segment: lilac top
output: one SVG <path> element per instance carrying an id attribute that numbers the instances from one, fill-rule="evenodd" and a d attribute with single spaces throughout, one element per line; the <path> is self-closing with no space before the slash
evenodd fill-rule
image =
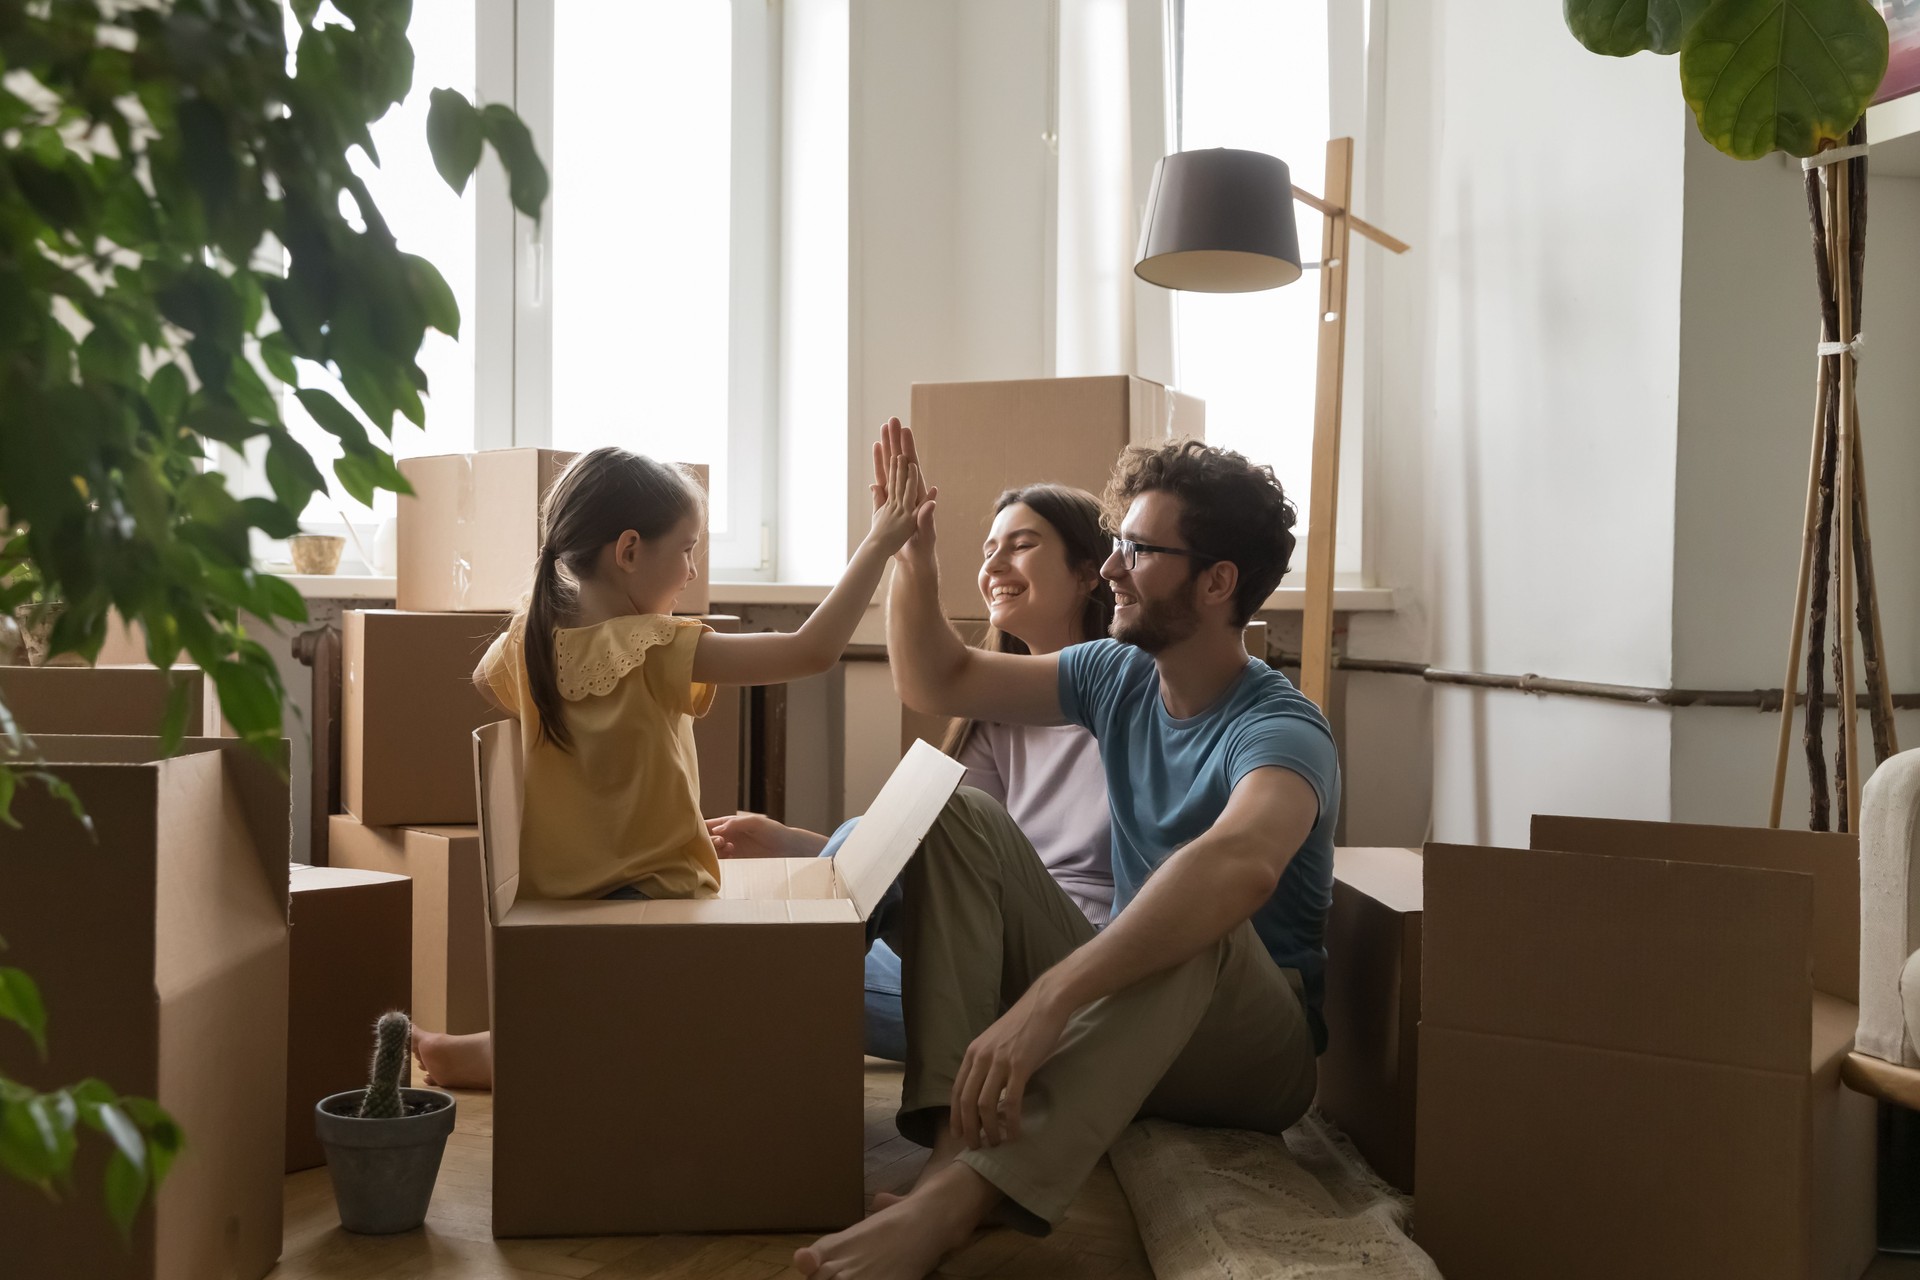
<path id="1" fill-rule="evenodd" d="M 958 759 L 969 770 L 963 782 L 997 798 L 1031 842 L 1050 873 L 1096 927 L 1109 921 L 1114 891 L 1111 867 L 1112 833 L 1106 778 L 1095 738 L 1079 725 L 1030 726 L 977 722 Z"/>

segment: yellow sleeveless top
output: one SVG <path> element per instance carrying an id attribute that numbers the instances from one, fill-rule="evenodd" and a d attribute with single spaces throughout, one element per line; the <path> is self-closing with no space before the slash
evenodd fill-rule
<path id="1" fill-rule="evenodd" d="M 652 898 L 706 898 L 718 893 L 718 859 L 702 816 L 691 717 L 707 714 L 717 688 L 691 681 L 693 655 L 705 626 L 696 620 L 656 615 L 635 615 L 555 632 L 556 675 L 572 750 L 539 734 L 539 714 L 527 685 L 522 614 L 484 655 L 477 674 L 520 722 L 525 760 L 525 792 L 520 855 L 521 893 L 534 898 L 594 898 L 627 884 Z"/>

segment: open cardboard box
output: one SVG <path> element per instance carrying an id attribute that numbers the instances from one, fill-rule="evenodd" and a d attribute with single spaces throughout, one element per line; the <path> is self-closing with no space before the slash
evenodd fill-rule
<path id="1" fill-rule="evenodd" d="M 1856 1280 L 1874 1256 L 1874 1105 L 1838 1082 L 1857 1022 L 1859 867 L 1854 839 L 1832 834 L 1538 816 L 1529 851 L 1429 844 L 1426 854 L 1417 1164 L 1420 1243 L 1449 1277 L 1740 1277 L 1744 1280 Z"/>
<path id="2" fill-rule="evenodd" d="M 288 1014 L 288 895 L 290 818 L 284 743 L 273 762 L 233 739 L 188 739 L 174 758 L 163 759 L 153 738 L 39 736 L 36 741 L 49 767 L 78 794 L 94 824 L 93 838 L 38 785 L 23 785 L 12 804 L 22 829 L 0 828 L 0 934 L 9 944 L 5 959 L 37 979 L 48 1014 L 48 1058 L 42 1063 L 23 1034 L 0 1034 L 0 1072 L 41 1091 L 97 1076 L 122 1094 L 156 1099 L 184 1129 L 185 1146 L 151 1205 L 142 1206 L 126 1245 L 116 1236 L 100 1199 L 108 1142 L 90 1131 L 82 1139 L 71 1192 L 56 1202 L 15 1178 L 0 1175 L 0 1269 L 9 1277 L 102 1280 L 256 1280 L 272 1269 L 280 1253 Z"/>
<path id="3" fill-rule="evenodd" d="M 863 1211 L 864 925 L 960 781 L 962 767 L 923 743 L 909 752 L 836 858 L 724 861 L 721 897 L 702 901 L 529 901 L 517 896 L 521 750 L 517 724 L 502 721 L 474 734 L 493 925 L 495 1040 L 493 1230 L 496 1237 L 840 1228 L 859 1220 Z"/>
<path id="4" fill-rule="evenodd" d="M 1420 1002 L 1423 859 L 1415 848 L 1336 848 L 1331 905 L 1326 924 L 1327 969 L 1323 1012 L 1328 1029 L 1328 1047 L 1318 1060 L 1317 1105 L 1344 1130 L 1377 1173 L 1402 1191 L 1415 1191 L 1415 1129 Z"/>

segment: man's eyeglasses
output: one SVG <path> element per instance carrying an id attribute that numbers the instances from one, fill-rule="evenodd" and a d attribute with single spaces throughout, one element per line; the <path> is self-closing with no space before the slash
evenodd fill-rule
<path id="1" fill-rule="evenodd" d="M 1145 543 L 1123 538 L 1114 538 L 1113 543 L 1114 552 L 1119 555 L 1123 564 L 1130 573 L 1136 568 L 1139 556 L 1142 552 L 1176 555 L 1194 560 L 1204 565 L 1218 563 L 1221 558 L 1190 550 Z"/>

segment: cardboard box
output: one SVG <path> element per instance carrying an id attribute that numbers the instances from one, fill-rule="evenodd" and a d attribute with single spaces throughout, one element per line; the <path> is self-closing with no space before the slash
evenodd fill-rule
<path id="1" fill-rule="evenodd" d="M 1317 1105 L 1346 1132 L 1377 1173 L 1402 1191 L 1414 1192 L 1416 1101 L 1421 978 L 1422 858 L 1414 848 L 1336 848 L 1332 902 L 1326 925 L 1327 968 L 1323 1012 L 1328 1028 L 1328 1047 L 1318 1060 Z"/>
<path id="2" fill-rule="evenodd" d="M 407 1006 L 414 1022 L 425 1029 L 456 1034 L 483 1031 L 489 1027 L 486 889 L 477 826 L 370 827 L 343 813 L 329 818 L 330 865 L 405 875 L 411 879 L 411 1004 Z"/>
<path id="3" fill-rule="evenodd" d="M 575 455 L 563 451 L 523 448 L 409 458 L 398 465 L 414 490 L 413 497 L 402 497 L 397 507 L 397 608 L 414 612 L 510 612 L 520 607 L 530 587 L 540 545 L 540 508 L 549 489 Z M 678 611 L 704 614 L 709 607 L 708 540 L 703 537 L 696 555 L 697 577 L 680 596 Z M 709 482 L 705 465 L 693 467 L 704 489 Z"/>
<path id="4" fill-rule="evenodd" d="M 1157 443 L 1174 436 L 1204 437 L 1204 404 L 1199 400 L 1137 377 L 1115 376 L 957 383 L 915 383 L 911 390 L 910 423 L 927 476 L 940 486 L 941 532 L 938 555 L 943 610 L 953 618 L 984 618 L 986 609 L 977 587 L 982 545 L 991 526 L 994 502 L 1009 487 L 1053 481 L 1101 495 L 1118 454 L 1128 445 Z"/>
<path id="5" fill-rule="evenodd" d="M 187 709 L 186 735 L 196 737 L 203 733 L 206 682 L 200 669 L 184 666 L 168 672 L 148 665 L 91 667 L 0 667 L 0 698 L 22 731 L 30 735 L 95 735 L 153 737 L 160 733 L 174 686 L 184 685 Z"/>
<path id="6" fill-rule="evenodd" d="M 286 1107 L 286 1172 L 321 1167 L 326 1158 L 315 1131 L 314 1107 L 326 1096 L 366 1086 L 374 1025 L 384 1012 L 409 1008 L 411 955 L 412 884 L 407 877 L 378 871 L 296 865 L 290 870 L 291 948 Z"/>
<path id="7" fill-rule="evenodd" d="M 1851 837 L 1667 824 L 1537 817 L 1532 842 L 1579 852 L 1427 846 L 1417 1156 L 1421 1244 L 1449 1277 L 1741 1277 L 1745 1280 L 1855 1280 L 1874 1256 L 1874 1104 L 1840 1086 L 1839 1069 L 1856 1029 L 1857 948 L 1858 858 Z"/>
<path id="8" fill-rule="evenodd" d="M 493 927 L 495 1060 L 492 1228 L 496 1236 L 828 1229 L 847 1226 L 863 1216 L 863 922 L 936 818 L 963 773 L 958 763 L 925 746 L 908 755 L 836 859 L 735 859 L 723 863 L 722 897 L 696 901 L 531 901 L 517 898 L 521 750 L 517 724 L 502 721 L 475 734 Z"/>
<path id="9" fill-rule="evenodd" d="M 708 818 L 728 816 L 740 811 L 745 801 L 743 742 L 744 689 L 736 685 L 724 685 L 719 688 L 707 715 L 694 719 L 693 727 L 699 772 L 699 792 L 703 813 Z M 727 615 L 706 615 L 699 619 L 719 633 L 738 634 L 742 628 L 740 618 Z"/>
<path id="10" fill-rule="evenodd" d="M 55 771 L 78 794 L 94 824 L 94 839 L 39 786 L 22 786 L 12 805 L 22 830 L 0 827 L 0 930 L 9 945 L 4 959 L 37 979 L 48 1014 L 48 1059 L 42 1063 L 23 1034 L 0 1034 L 0 1073 L 42 1090 L 98 1077 L 122 1094 L 156 1099 L 184 1130 L 186 1147 L 123 1245 L 110 1225 L 99 1193 L 109 1144 L 90 1130 L 82 1140 L 70 1194 L 55 1202 L 17 1179 L 0 1175 L 0 1260 L 8 1277 L 164 1280 L 257 1279 L 273 1268 L 281 1250 L 288 994 L 288 867 L 291 827 L 284 743 L 272 762 L 231 739 L 189 739 L 177 757 L 161 760 L 152 738 L 40 736 L 37 743 Z"/>
<path id="11" fill-rule="evenodd" d="M 407 613 L 391 610 L 356 610 L 342 614 L 342 664 L 341 802 L 346 810 L 371 826 L 470 824 L 476 819 L 470 740 L 472 730 L 503 715 L 472 685 L 472 671 L 508 619 L 503 614 Z"/>

